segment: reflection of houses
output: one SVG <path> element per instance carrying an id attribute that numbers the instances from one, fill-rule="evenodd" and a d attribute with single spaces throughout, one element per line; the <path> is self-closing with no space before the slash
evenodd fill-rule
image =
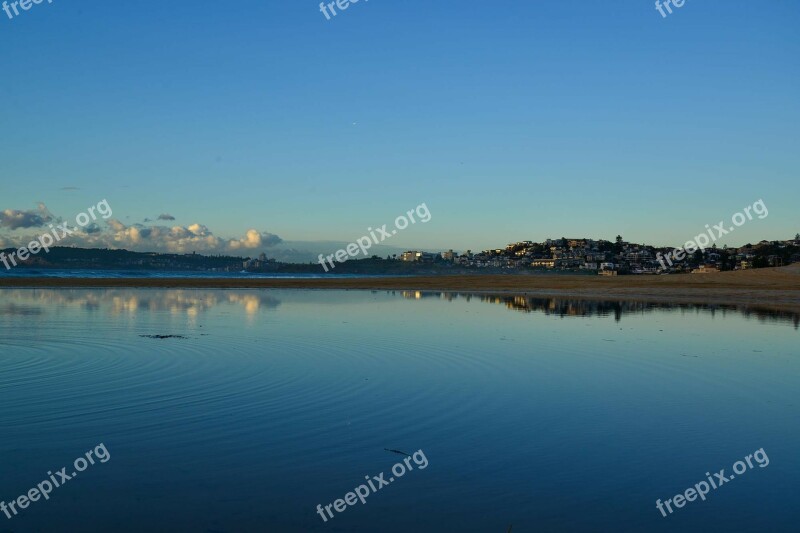
<path id="1" fill-rule="evenodd" d="M 404 290 L 399 292 L 401 296 L 406 299 L 410 299 L 419 300 L 425 298 L 442 298 L 442 294 L 437 292 L 433 292 L 415 291 Z"/>
<path id="2" fill-rule="evenodd" d="M 664 312 L 677 311 L 681 312 L 702 310 L 712 313 L 721 312 L 725 314 L 730 311 L 739 312 L 749 319 L 752 315 L 762 321 L 791 321 L 796 329 L 800 328 L 800 313 L 741 305 L 670 304 L 653 302 L 588 300 L 532 297 L 522 295 L 500 294 L 480 294 L 434 291 L 402 291 L 403 297 L 418 300 L 429 297 L 452 301 L 462 298 L 468 302 L 474 297 L 482 302 L 503 305 L 508 309 L 527 313 L 540 312 L 546 315 L 553 315 L 562 317 L 613 316 L 616 321 L 620 321 L 623 314 L 640 314 L 659 310 Z"/>

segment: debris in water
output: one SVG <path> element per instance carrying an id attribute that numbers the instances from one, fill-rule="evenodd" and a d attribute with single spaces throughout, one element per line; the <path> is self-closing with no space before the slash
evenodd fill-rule
<path id="1" fill-rule="evenodd" d="M 398 454 L 403 455 L 410 457 L 412 457 L 411 455 L 401 451 L 393 449 L 384 448 L 384 450 L 390 452 Z"/>

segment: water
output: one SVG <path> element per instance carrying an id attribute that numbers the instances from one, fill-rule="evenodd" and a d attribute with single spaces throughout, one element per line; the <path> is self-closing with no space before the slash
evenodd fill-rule
<path id="1" fill-rule="evenodd" d="M 0 513 L 0 531 L 171 532 L 327 531 L 436 532 L 579 531 L 796 531 L 798 478 L 800 473 L 797 388 L 800 383 L 798 315 L 747 309 L 681 307 L 412 292 L 246 290 L 27 290 L 0 290 L 0 499 L 8 503 L 64 467 L 102 442 L 110 455 L 9 519 Z M 754 468 L 664 518 L 654 505 L 686 490 L 762 447 L 770 465 Z M 405 458 L 384 448 L 423 453 L 427 467 L 410 460 L 413 470 L 324 523 L 316 512 L 383 471 L 388 482 L 392 466 Z M 180 335 L 158 340 L 141 335 Z"/>

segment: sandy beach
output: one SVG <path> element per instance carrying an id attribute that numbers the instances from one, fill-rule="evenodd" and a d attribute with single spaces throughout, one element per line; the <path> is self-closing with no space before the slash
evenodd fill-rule
<path id="1" fill-rule="evenodd" d="M 0 278 L 0 287 L 19 288 L 94 288 L 107 287 L 144 288 L 298 289 L 455 291 L 482 293 L 507 293 L 600 300 L 604 299 L 682 303 L 751 305 L 766 308 L 800 312 L 800 264 L 786 267 L 706 274 L 647 276 L 625 276 L 613 277 L 574 275 L 469 275 L 369 278 L 292 279 L 158 278 Z"/>

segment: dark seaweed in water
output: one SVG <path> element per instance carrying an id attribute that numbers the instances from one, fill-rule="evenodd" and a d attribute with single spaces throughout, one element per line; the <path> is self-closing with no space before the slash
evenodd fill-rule
<path id="1" fill-rule="evenodd" d="M 180 335 L 140 335 L 138 336 L 147 338 L 156 339 L 165 339 L 174 338 L 183 339 L 187 339 L 188 337 Z"/>
<path id="2" fill-rule="evenodd" d="M 401 451 L 393 449 L 390 449 L 384 448 L 384 450 L 390 452 L 398 454 L 403 455 L 410 457 L 412 457 L 411 455 Z"/>

